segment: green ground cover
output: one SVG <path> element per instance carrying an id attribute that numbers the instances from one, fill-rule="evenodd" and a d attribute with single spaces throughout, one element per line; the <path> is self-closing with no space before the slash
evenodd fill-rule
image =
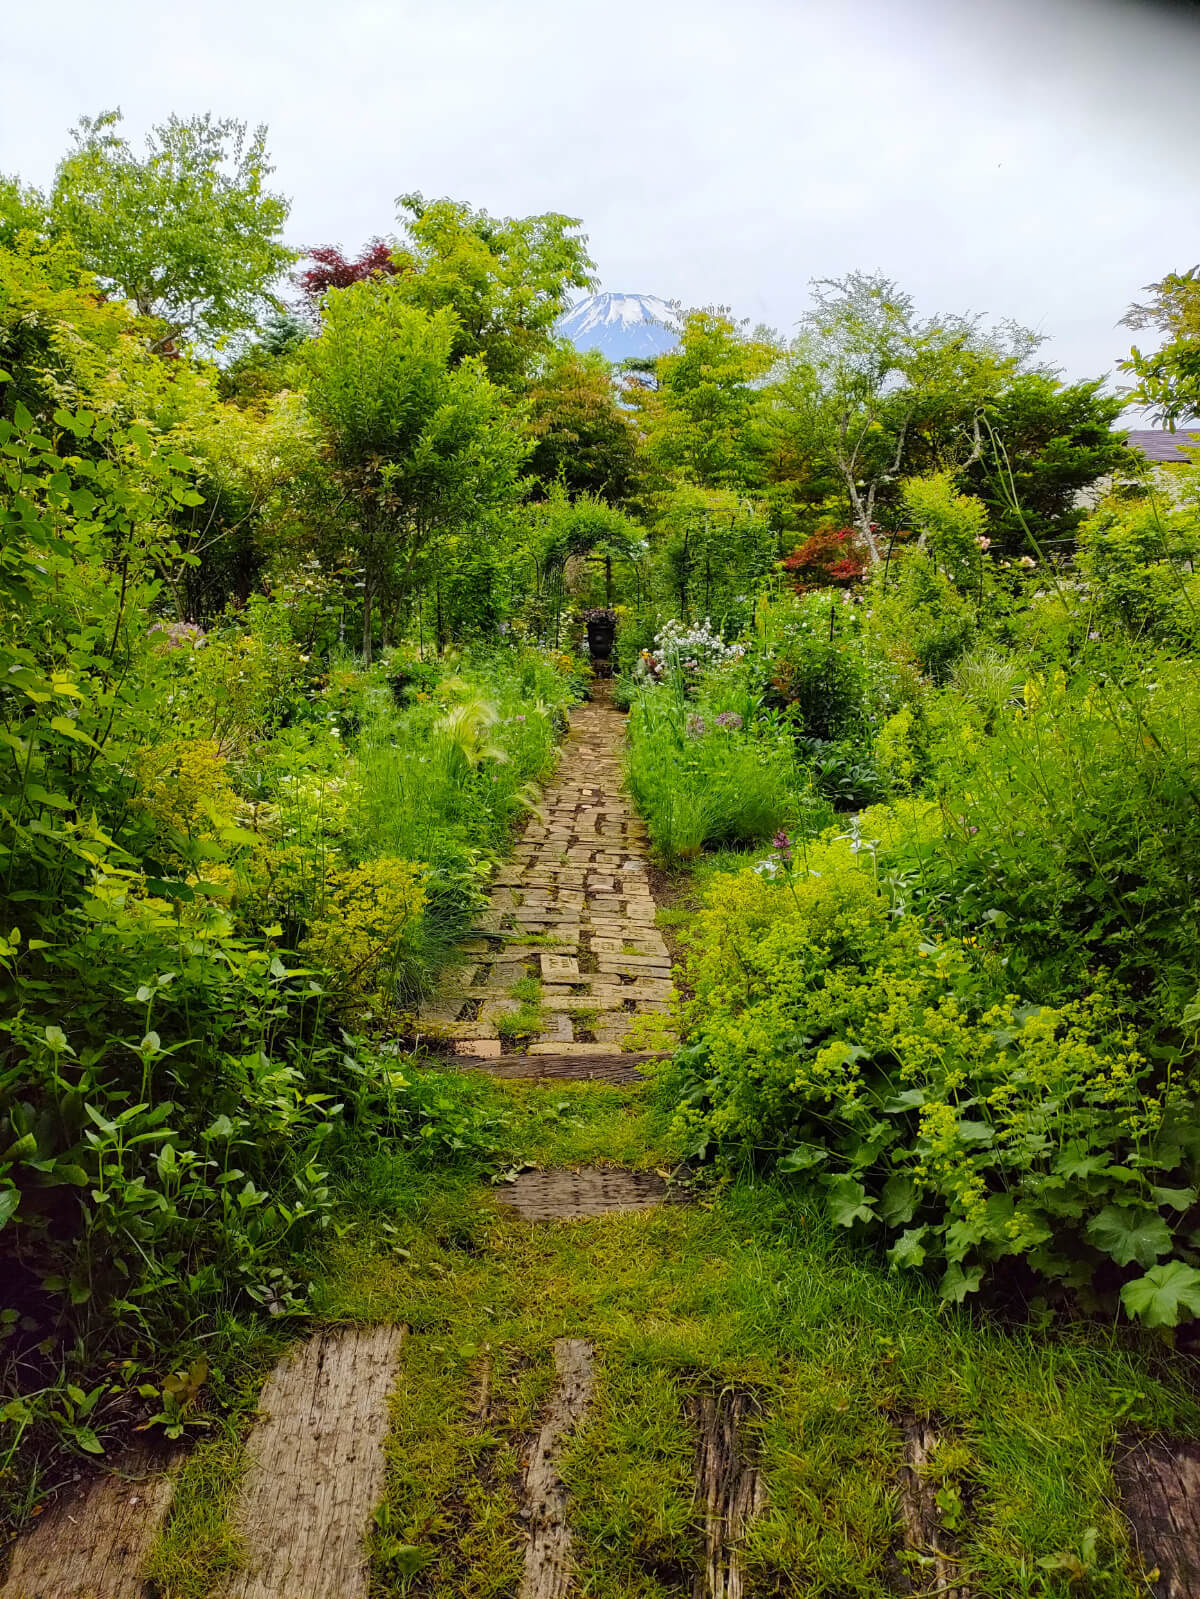
<path id="1" fill-rule="evenodd" d="M 582 1586 L 591 1595 L 687 1594 L 703 1535 L 693 1500 L 689 1395 L 735 1384 L 757 1396 L 751 1441 L 765 1473 L 770 1505 L 747 1540 L 747 1573 L 759 1592 L 877 1596 L 894 1593 L 901 1416 L 934 1416 L 945 1439 L 941 1502 L 979 1594 L 1141 1593 L 1110 1471 L 1117 1438 L 1130 1427 L 1188 1431 L 1200 1421 L 1191 1395 L 1159 1351 L 1102 1322 L 1007 1325 L 955 1306 L 856 1251 L 788 1181 L 728 1180 L 690 1190 L 686 1205 L 534 1226 L 499 1208 L 485 1172 L 414 1166 L 409 1156 L 381 1151 L 350 1172 L 350 1219 L 321 1255 L 316 1310 L 321 1321 L 408 1325 L 388 1449 L 388 1489 L 374 1535 L 373 1593 L 473 1596 L 511 1593 L 522 1565 L 524 1536 L 515 1495 L 527 1442 L 551 1383 L 550 1345 L 563 1334 L 590 1338 L 598 1351 L 596 1405 L 565 1461 Z M 504 1127 L 501 1162 L 606 1163 L 671 1170 L 680 1156 L 654 1086 L 516 1085 L 448 1077 L 438 1091 L 487 1105 Z M 166 1599 L 197 1599 L 231 1547 L 224 1522 L 239 1452 L 225 1434 L 204 1443 L 188 1465 L 157 1567 Z M 472 1414 L 486 1365 L 496 1412 L 482 1424 Z M 1053 1562 L 1073 1555 L 1088 1569 L 1078 1582 Z"/>

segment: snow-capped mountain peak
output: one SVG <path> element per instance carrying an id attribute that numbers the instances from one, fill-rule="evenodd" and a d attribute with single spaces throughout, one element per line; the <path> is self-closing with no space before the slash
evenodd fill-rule
<path id="1" fill-rule="evenodd" d="M 678 342 L 679 315 L 666 300 L 648 294 L 602 292 L 579 301 L 560 317 L 555 327 L 557 336 L 568 339 L 580 351 L 598 351 L 611 361 L 616 362 L 633 357 L 657 356 L 675 348 Z"/>

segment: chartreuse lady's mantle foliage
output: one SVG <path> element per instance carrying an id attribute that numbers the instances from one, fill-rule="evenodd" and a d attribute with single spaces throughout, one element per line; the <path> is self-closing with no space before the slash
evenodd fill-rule
<path id="1" fill-rule="evenodd" d="M 680 1124 L 692 1130 L 697 1154 L 717 1145 L 725 1162 L 775 1166 L 819 1197 L 834 1224 L 882 1245 L 896 1268 L 937 1267 L 943 1295 L 960 1301 L 988 1273 L 1017 1262 L 1055 1283 L 1120 1292 L 1127 1309 L 1153 1325 L 1171 1325 L 1200 1309 L 1200 1278 L 1180 1223 L 1196 1202 L 1195 1090 L 1145 1057 L 1130 1010 L 1105 986 L 1058 1006 L 1029 1004 L 997 988 L 974 942 L 929 937 L 915 917 L 900 914 L 855 840 L 828 835 L 798 857 L 785 851 L 772 875 L 744 869 L 715 883 L 691 932 L 694 1040 L 675 1065 Z"/>

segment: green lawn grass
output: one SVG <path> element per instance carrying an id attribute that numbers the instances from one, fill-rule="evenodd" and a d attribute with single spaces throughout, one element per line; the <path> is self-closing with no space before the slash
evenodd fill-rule
<path id="1" fill-rule="evenodd" d="M 895 1592 L 901 1416 L 934 1416 L 945 1439 L 941 1487 L 978 1595 L 1144 1594 L 1115 1501 L 1110 1462 L 1119 1433 L 1131 1426 L 1200 1432 L 1200 1414 L 1160 1347 L 1095 1322 L 1035 1331 L 949 1307 L 850 1248 L 784 1187 L 746 1182 L 695 1190 L 689 1205 L 532 1226 L 497 1204 L 495 1189 L 475 1171 L 425 1171 L 382 1151 L 352 1170 L 352 1222 L 312 1266 L 319 1273 L 318 1314 L 329 1323 L 392 1320 L 408 1325 L 388 1447 L 388 1494 L 374 1536 L 373 1595 L 497 1596 L 515 1593 L 524 1544 L 515 1495 L 526 1444 L 552 1380 L 551 1344 L 561 1335 L 587 1336 L 597 1348 L 594 1410 L 565 1457 L 582 1593 L 596 1599 L 689 1594 L 702 1539 L 692 1495 L 688 1395 L 733 1384 L 753 1391 L 759 1403 L 752 1433 L 770 1499 L 744 1550 L 750 1592 L 876 1599 Z M 646 1088 L 495 1082 L 486 1087 L 506 1112 L 513 1164 L 622 1164 L 671 1170 L 678 1158 Z M 192 1574 L 227 1556 L 221 1525 L 239 1452 L 216 1439 L 188 1479 L 187 1514 L 177 1513 L 156 1567 L 164 1599 L 203 1594 Z M 1038 1563 L 1081 1548 L 1090 1528 L 1098 1529 L 1097 1553 L 1082 1580 Z M 492 1401 L 486 1418 L 476 1412 L 485 1367 Z"/>

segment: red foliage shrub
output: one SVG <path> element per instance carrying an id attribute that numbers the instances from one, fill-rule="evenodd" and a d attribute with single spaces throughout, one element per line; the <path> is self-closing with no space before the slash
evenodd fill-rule
<path id="1" fill-rule="evenodd" d="M 392 247 L 377 237 L 369 243 L 358 258 L 351 259 L 335 246 L 315 247 L 307 252 L 307 259 L 315 264 L 295 274 L 293 279 L 310 305 L 316 305 L 328 289 L 346 287 L 369 278 L 396 275 L 402 270 L 393 257 Z"/>
<path id="2" fill-rule="evenodd" d="M 797 592 L 829 586 L 846 588 L 862 579 L 866 570 L 867 556 L 853 528 L 826 528 L 819 530 L 781 563 L 782 570 L 792 577 Z"/>

